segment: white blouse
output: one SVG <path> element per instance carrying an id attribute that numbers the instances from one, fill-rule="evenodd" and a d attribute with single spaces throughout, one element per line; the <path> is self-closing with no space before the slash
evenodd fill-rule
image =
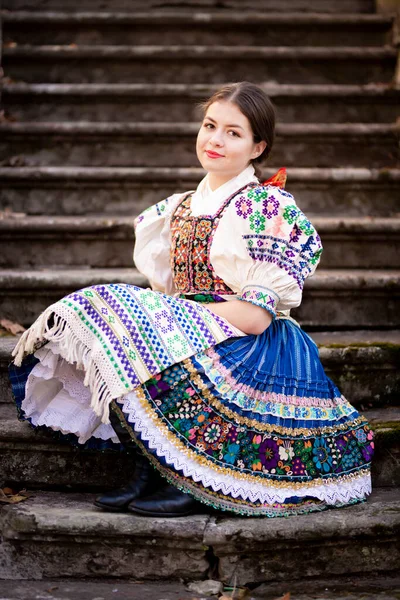
<path id="1" fill-rule="evenodd" d="M 228 300 L 238 298 L 268 309 L 274 317 L 277 312 L 300 306 L 304 279 L 315 271 L 322 251 L 320 239 L 312 225 L 296 205 L 293 196 L 278 187 L 260 184 L 254 173 L 254 169 L 251 164 L 240 174 L 213 191 L 209 187 L 208 174 L 192 194 L 191 207 L 192 217 L 213 216 L 226 200 L 236 192 L 243 190 L 233 198 L 223 213 L 211 244 L 210 261 L 217 275 L 234 291 L 235 295 L 223 296 Z M 175 194 L 144 211 L 136 220 L 136 242 L 134 252 L 135 266 L 149 279 L 152 289 L 170 294 L 176 293 L 170 263 L 171 234 L 170 229 L 171 217 L 179 202 L 188 192 Z"/>

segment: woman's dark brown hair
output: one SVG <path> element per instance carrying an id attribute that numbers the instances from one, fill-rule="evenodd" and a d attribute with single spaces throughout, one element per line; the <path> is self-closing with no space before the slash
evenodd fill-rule
<path id="1" fill-rule="evenodd" d="M 212 104 L 219 101 L 229 101 L 236 105 L 249 121 L 253 134 L 255 144 L 265 140 L 267 146 L 260 156 L 251 161 L 256 170 L 256 175 L 259 176 L 260 172 L 257 166 L 265 161 L 268 157 L 271 151 L 274 140 L 276 115 L 274 107 L 270 99 L 261 88 L 254 84 L 246 81 L 227 85 L 217 91 L 204 103 L 200 105 L 204 115 Z"/>

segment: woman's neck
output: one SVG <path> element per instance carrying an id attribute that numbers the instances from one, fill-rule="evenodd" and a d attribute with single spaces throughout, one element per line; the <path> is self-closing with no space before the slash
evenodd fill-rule
<path id="1" fill-rule="evenodd" d="M 219 176 L 216 174 L 209 173 L 208 176 L 208 183 L 211 190 L 213 192 L 226 183 L 232 179 L 238 175 L 228 176 L 230 177 L 224 176 Z"/>

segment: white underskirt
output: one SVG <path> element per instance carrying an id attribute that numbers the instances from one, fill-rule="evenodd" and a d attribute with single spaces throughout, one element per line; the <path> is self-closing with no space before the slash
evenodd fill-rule
<path id="1" fill-rule="evenodd" d="M 90 406 L 91 393 L 88 387 L 83 384 L 85 373 L 63 359 L 58 354 L 57 343 L 50 342 L 34 353 L 39 361 L 32 370 L 28 378 L 26 388 L 26 395 L 21 407 L 25 414 L 35 426 L 43 425 L 66 434 L 74 433 L 78 438 L 78 443 L 83 444 L 93 436 L 102 440 L 110 440 L 116 443 L 119 442 L 111 425 L 103 423 Z"/>

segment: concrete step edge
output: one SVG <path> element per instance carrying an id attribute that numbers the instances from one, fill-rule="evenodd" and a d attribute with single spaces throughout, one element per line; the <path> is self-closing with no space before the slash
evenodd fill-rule
<path id="1" fill-rule="evenodd" d="M 218 85 L 194 84 L 167 84 L 162 83 L 156 84 L 137 83 L 125 84 L 121 83 L 111 84 L 80 83 L 75 84 L 27 83 L 11 83 L 5 78 L 2 90 L 3 95 L 66 96 L 72 95 L 77 96 L 144 96 L 149 95 L 153 97 L 165 96 L 208 97 L 221 86 Z M 335 97 L 347 97 L 352 96 L 361 98 L 368 97 L 400 97 L 400 90 L 388 84 L 347 85 L 321 84 L 267 84 L 259 86 L 271 97 L 287 96 L 295 99 L 300 96 Z"/>
<path id="2" fill-rule="evenodd" d="M 32 11 L 17 10 L 13 11 L 5 10 L 0 11 L 4 23 L 19 24 L 71 24 L 78 25 L 82 24 L 113 25 L 118 24 L 129 25 L 174 25 L 178 24 L 196 25 L 229 24 L 234 25 L 283 24 L 296 27 L 300 25 L 353 25 L 392 26 L 395 16 L 391 14 L 375 14 L 341 13 L 331 14 L 314 12 L 304 13 L 295 11 L 286 13 L 274 12 L 263 13 L 254 11 L 240 11 L 234 10 L 217 12 L 199 8 L 195 12 L 185 13 L 181 11 L 170 11 L 166 12 L 162 10 L 130 12 L 117 11 L 113 12 L 101 11 L 102 12 L 80 11 L 72 13 L 57 11 Z"/>
<path id="3" fill-rule="evenodd" d="M 151 181 L 155 179 L 188 181 L 192 182 L 201 179 L 205 173 L 201 168 L 136 167 L 58 167 L 34 166 L 36 167 L 0 167 L 0 180 L 7 181 L 35 182 L 60 181 L 106 181 L 111 178 L 115 181 L 125 181 L 130 180 Z M 288 178 L 292 181 L 345 183 L 350 182 L 358 183 L 367 182 L 400 182 L 400 169 L 386 168 L 377 169 L 361 168 L 288 168 Z M 272 167 L 262 171 L 265 177 L 271 176 L 277 169 Z"/>
<path id="4" fill-rule="evenodd" d="M 34 60 L 38 58 L 45 58 L 49 60 L 58 58 L 75 60 L 79 58 L 108 59 L 128 60 L 132 59 L 179 60 L 191 58 L 205 60 L 212 58 L 223 59 L 246 59 L 301 60 L 343 60 L 354 59 L 362 61 L 393 59 L 397 58 L 397 50 L 391 46 L 377 47 L 341 47 L 277 46 L 273 47 L 239 46 L 205 46 L 195 45 L 191 46 L 177 45 L 164 46 L 149 45 L 145 46 L 119 45 L 99 45 L 95 46 L 83 45 L 36 45 L 23 44 L 12 46 L 5 46 L 3 50 L 3 56 L 7 58 L 24 58 L 28 60 Z"/>
<path id="5" fill-rule="evenodd" d="M 21 214 L 6 213 L 0 220 L 0 231 L 3 236 L 8 234 L 57 235 L 64 233 L 68 236 L 89 233 L 107 233 L 109 237 L 115 237 L 127 239 L 133 239 L 134 235 L 133 228 L 133 222 L 136 215 L 128 216 L 97 215 L 83 216 L 28 216 Z M 373 235 L 396 236 L 400 234 L 400 217 L 324 217 L 307 213 L 313 224 L 320 234 L 344 235 Z"/>
<path id="6" fill-rule="evenodd" d="M 147 285 L 145 276 L 141 274 L 134 268 L 80 268 L 50 269 L 41 270 L 5 269 L 0 269 L 0 288 L 5 294 L 7 290 L 24 289 L 28 288 L 33 291 L 44 286 L 48 289 L 63 289 L 70 286 L 78 289 L 91 285 L 122 282 L 138 285 Z M 306 280 L 305 286 L 310 290 L 379 290 L 385 292 L 400 290 L 400 270 L 368 269 L 335 269 L 323 270 L 319 269 L 313 276 Z"/>
<path id="7" fill-rule="evenodd" d="M 84 287 L 101 284 L 122 282 L 145 287 L 148 285 L 147 278 L 136 269 L 132 268 L 88 269 L 44 269 L 39 271 L 9 270 L 0 270 L 0 287 L 5 294 L 7 290 L 23 289 L 36 290 L 43 288 L 55 290 L 69 288 L 80 289 Z"/>
<path id="8" fill-rule="evenodd" d="M 20 136 L 24 137 L 29 136 L 34 137 L 43 136 L 47 137 L 52 136 L 71 136 L 75 137 L 94 136 L 119 136 L 132 138 L 132 136 L 149 136 L 153 135 L 171 137 L 192 137 L 198 133 L 199 124 L 195 122 L 176 122 L 172 123 L 162 122 L 141 123 L 133 122 L 95 122 L 91 121 L 35 122 L 16 122 L 0 123 L 0 135 L 14 138 Z M 317 136 L 364 137 L 368 136 L 381 137 L 400 135 L 400 125 L 395 123 L 291 123 L 287 124 L 278 124 L 276 130 L 278 137 L 310 137 Z"/>
<path id="9" fill-rule="evenodd" d="M 33 538 L 51 540 L 51 536 L 62 536 L 83 543 L 108 536 L 112 538 L 134 536 L 164 540 L 168 546 L 168 540 L 185 540 L 193 545 L 217 546 L 225 555 L 230 553 L 226 537 L 230 531 L 235 544 L 253 539 L 252 543 L 262 544 L 271 541 L 283 543 L 289 541 L 296 544 L 322 541 L 330 538 L 350 540 L 357 537 L 376 537 L 376 529 L 379 525 L 379 534 L 392 536 L 400 529 L 400 501 L 397 490 L 378 489 L 370 500 L 361 506 L 350 507 L 339 513 L 317 514 L 301 517 L 301 527 L 293 526 L 293 519 L 245 519 L 196 515 L 178 519 L 151 518 L 147 519 L 129 514 L 112 514 L 95 509 L 91 504 L 93 494 L 60 494 L 56 492 L 37 492 L 32 500 L 2 509 L 2 529 L 5 540 Z M 225 552 L 220 546 L 224 541 L 227 546 Z"/>

